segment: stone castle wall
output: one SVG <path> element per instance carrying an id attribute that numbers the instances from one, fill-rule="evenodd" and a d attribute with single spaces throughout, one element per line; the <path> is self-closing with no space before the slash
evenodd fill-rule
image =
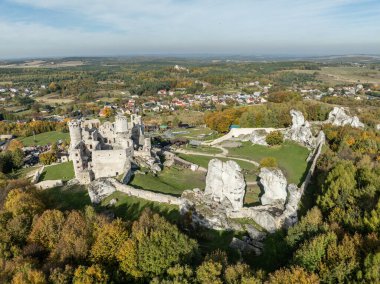
<path id="1" fill-rule="evenodd" d="M 93 167 L 92 169 L 96 178 L 107 177 L 117 176 L 124 173 L 125 169 L 125 164 L 129 161 L 129 157 L 125 149 L 119 150 L 101 150 L 92 152 L 92 163 Z"/>

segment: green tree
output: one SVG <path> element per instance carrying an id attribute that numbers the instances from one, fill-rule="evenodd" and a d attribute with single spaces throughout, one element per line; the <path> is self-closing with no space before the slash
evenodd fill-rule
<path id="1" fill-rule="evenodd" d="M 326 234 L 322 234 L 317 236 L 311 240 L 304 243 L 294 254 L 293 260 L 295 264 L 304 268 L 308 271 L 312 272 L 316 271 L 319 267 L 319 263 L 322 261 L 326 254 L 326 250 L 329 244 L 336 242 L 337 236 L 333 233 L 328 233 Z"/>
<path id="2" fill-rule="evenodd" d="M 196 273 L 196 278 L 199 283 L 204 284 L 222 284 L 223 282 L 221 277 L 222 275 L 222 271 L 223 267 L 221 263 L 213 261 L 214 260 L 209 260 L 205 261 L 197 268 Z"/>
<path id="3" fill-rule="evenodd" d="M 343 209 L 355 202 L 354 193 L 356 186 L 356 182 L 355 178 L 356 170 L 352 162 L 346 161 L 340 161 L 330 172 L 327 177 L 326 181 L 323 187 L 322 194 L 318 198 L 318 203 L 324 211 L 330 210 L 335 207 L 338 207 Z"/>
<path id="4" fill-rule="evenodd" d="M 197 249 L 197 243 L 180 232 L 177 227 L 171 224 L 158 215 L 148 211 L 144 211 L 138 221 L 134 222 L 132 228 L 131 239 L 125 241 L 121 247 L 117 257 L 120 263 L 121 269 L 126 273 L 136 277 L 153 277 L 161 275 L 174 264 L 189 260 L 194 254 Z"/>

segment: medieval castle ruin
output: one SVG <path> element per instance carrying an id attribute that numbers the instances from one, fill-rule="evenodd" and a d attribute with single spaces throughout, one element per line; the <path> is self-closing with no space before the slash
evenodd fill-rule
<path id="1" fill-rule="evenodd" d="M 115 118 L 115 123 L 107 122 L 100 124 L 99 119 L 87 120 L 73 120 L 68 123 L 71 141 L 69 149 L 70 157 L 74 165 L 75 176 L 78 181 L 83 184 L 89 184 L 92 180 L 104 177 L 113 177 L 123 175 L 125 179 L 129 177 L 131 172 L 131 162 L 133 158 L 138 157 L 148 160 L 152 159 L 151 150 L 151 139 L 144 136 L 144 126 L 140 116 L 133 114 L 129 122 L 126 116 L 119 114 Z"/>

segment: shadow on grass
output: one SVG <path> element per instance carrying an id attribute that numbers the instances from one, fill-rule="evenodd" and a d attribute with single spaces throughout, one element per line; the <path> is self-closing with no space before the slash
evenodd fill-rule
<path id="1" fill-rule="evenodd" d="M 72 209 L 78 210 L 82 209 L 87 205 L 92 205 L 87 191 L 84 186 L 80 186 L 76 185 L 77 186 L 63 187 L 57 187 L 44 190 L 38 191 L 39 196 L 45 205 L 48 209 L 58 209 L 63 211 L 68 210 L 74 210 Z"/>

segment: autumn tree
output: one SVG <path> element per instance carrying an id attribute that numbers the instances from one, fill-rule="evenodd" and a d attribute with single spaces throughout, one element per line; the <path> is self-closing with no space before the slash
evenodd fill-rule
<path id="1" fill-rule="evenodd" d="M 279 131 L 272 131 L 267 135 L 265 139 L 267 144 L 271 146 L 278 145 L 282 144 L 284 139 L 283 134 Z"/>
<path id="2" fill-rule="evenodd" d="M 61 233 L 65 220 L 65 218 L 62 212 L 58 210 L 46 210 L 34 223 L 31 232 L 29 236 L 30 241 L 37 243 L 41 245 L 50 250 L 52 250 L 56 246 L 59 241 Z"/>
<path id="3" fill-rule="evenodd" d="M 98 262 L 108 265 L 112 264 L 116 262 L 116 256 L 119 251 L 120 247 L 128 238 L 128 233 L 126 229 L 125 223 L 119 219 L 115 219 L 112 223 L 107 223 L 102 226 L 96 230 L 96 238 L 91 250 L 91 255 L 95 262 L 100 263 Z"/>
<path id="4" fill-rule="evenodd" d="M 269 275 L 269 280 L 265 283 L 272 284 L 316 284 L 320 283 L 318 276 L 316 274 L 307 272 L 302 268 L 298 267 L 293 267 L 289 268 L 284 268 L 280 269 Z"/>
<path id="5" fill-rule="evenodd" d="M 89 267 L 80 266 L 76 269 L 74 273 L 73 284 L 107 284 L 108 282 L 109 277 L 105 271 L 100 266 L 95 264 Z"/>
<path id="6" fill-rule="evenodd" d="M 57 244 L 53 249 L 51 254 L 53 258 L 63 262 L 70 260 L 85 260 L 88 254 L 90 248 L 91 238 L 91 231 L 82 213 L 78 211 L 71 211 L 67 217 L 62 229 L 59 240 Z"/>

